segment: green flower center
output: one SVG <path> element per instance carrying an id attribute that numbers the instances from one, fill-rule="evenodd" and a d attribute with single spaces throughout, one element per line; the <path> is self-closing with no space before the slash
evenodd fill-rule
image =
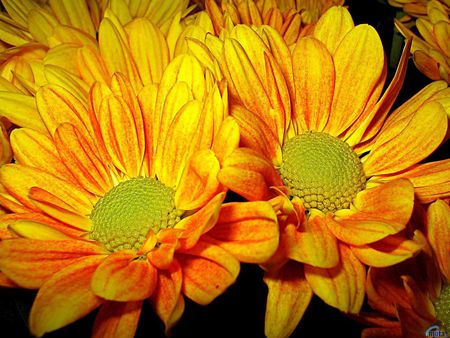
<path id="1" fill-rule="evenodd" d="M 181 212 L 175 208 L 174 198 L 175 192 L 156 179 L 139 177 L 128 180 L 120 183 L 103 196 L 95 205 L 90 216 L 94 226 L 89 237 L 104 244 L 106 248 L 112 252 L 127 249 L 139 250 L 143 244 L 149 231 L 156 233 L 161 229 L 174 227 L 180 219 Z"/>
<path id="2" fill-rule="evenodd" d="M 450 333 L 450 284 L 445 284 L 441 290 L 441 294 L 439 298 L 435 303 L 435 307 L 436 313 L 438 319 L 442 325 L 443 329 L 448 333 Z"/>
<path id="3" fill-rule="evenodd" d="M 288 140 L 283 147 L 282 151 L 283 161 L 279 172 L 284 183 L 289 189 L 291 195 L 299 197 L 303 202 L 306 209 L 318 209 L 326 213 L 348 208 L 358 192 L 364 189 L 366 180 L 361 161 L 357 155 L 348 144 L 337 138 L 325 133 L 309 131 Z"/>

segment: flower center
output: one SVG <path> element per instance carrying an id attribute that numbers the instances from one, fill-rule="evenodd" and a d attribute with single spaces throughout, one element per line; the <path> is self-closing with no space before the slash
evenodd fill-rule
<path id="1" fill-rule="evenodd" d="M 435 308 L 438 320 L 441 322 L 444 329 L 447 333 L 450 333 L 450 284 L 445 284 L 441 290 L 441 294 L 439 298 L 435 303 Z"/>
<path id="2" fill-rule="evenodd" d="M 290 195 L 299 197 L 303 202 L 306 209 L 318 209 L 325 213 L 348 208 L 358 192 L 364 189 L 366 180 L 361 161 L 349 145 L 342 140 L 325 133 L 309 131 L 288 140 L 283 147 L 282 151 L 283 161 L 279 172 L 284 183 L 290 190 Z"/>
<path id="3" fill-rule="evenodd" d="M 150 178 L 138 177 L 120 183 L 108 192 L 96 203 L 90 216 L 93 223 L 93 229 L 89 238 L 102 242 L 111 252 L 127 249 L 131 249 L 138 250 L 143 245 L 147 235 L 150 230 L 156 233 L 161 229 L 174 227 L 179 220 L 182 213 L 175 208 L 174 198 L 175 192 L 156 179 Z"/>

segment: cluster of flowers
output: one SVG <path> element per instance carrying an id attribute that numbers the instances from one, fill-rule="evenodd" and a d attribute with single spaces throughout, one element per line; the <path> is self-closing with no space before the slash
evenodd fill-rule
<path id="1" fill-rule="evenodd" d="M 98 309 L 92 337 L 134 337 L 143 302 L 149 301 L 169 332 L 183 314 L 186 298 L 205 306 L 221 294 L 237 279 L 241 262 L 261 265 L 268 290 L 264 330 L 267 337 L 288 337 L 296 328 L 314 295 L 353 318 L 368 324 L 363 337 L 423 337 L 429 327 L 450 331 L 450 159 L 430 161 L 425 160 L 449 138 L 450 94 L 450 25 L 448 0 L 392 1 L 392 6 L 403 6 L 411 16 L 395 23 L 407 40 L 392 81 L 386 86 L 387 72 L 384 49 L 377 31 L 367 24 L 356 25 L 342 0 L 267 0 L 2 0 L 3 11 L 0 15 L 0 102 L 1 130 L 0 205 L 0 285 L 7 288 L 38 289 L 29 318 L 30 332 L 37 336 L 57 330 Z M 396 109 L 391 109 L 403 85 L 410 52 L 417 66 L 433 81 Z M 237 202 L 226 197 L 230 190 L 247 201 Z M 373 311 L 361 311 L 365 298 Z"/>

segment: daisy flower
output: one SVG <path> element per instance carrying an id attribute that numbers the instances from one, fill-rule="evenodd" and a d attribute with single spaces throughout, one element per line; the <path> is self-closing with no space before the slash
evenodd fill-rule
<path id="1" fill-rule="evenodd" d="M 449 45 L 450 37 L 450 23 L 448 7 L 435 0 L 427 3 L 427 15 L 416 20 L 415 24 L 420 35 L 419 37 L 399 21 L 396 21 L 396 27 L 405 37 L 413 39 L 412 47 L 411 51 L 413 55 L 413 59 L 415 64 L 420 71 L 432 80 L 437 80 L 442 79 L 450 83 L 450 49 Z"/>
<path id="2" fill-rule="evenodd" d="M 450 243 L 450 207 L 443 200 L 438 200 L 430 205 L 423 218 L 424 229 L 428 243 L 422 253 L 416 257 L 394 266 L 385 268 L 370 268 L 368 273 L 367 286 L 368 301 L 372 308 L 377 310 L 380 314 L 373 313 L 362 315 L 365 321 L 378 327 L 368 328 L 363 331 L 362 337 L 422 337 L 426 336 L 435 337 L 450 332 L 450 253 L 448 244 Z"/>
<path id="3" fill-rule="evenodd" d="M 36 111 L 41 120 L 41 125 L 19 128 L 12 132 L 11 141 L 16 163 L 2 166 L 0 170 L 1 193 L 0 203 L 11 212 L 1 217 L 0 265 L 2 286 L 39 289 L 31 310 L 29 322 L 31 333 L 38 336 L 70 324 L 99 307 L 93 331 L 93 337 L 133 337 L 143 302 L 148 298 L 168 331 L 183 314 L 185 297 L 200 304 L 208 304 L 234 282 L 239 272 L 239 262 L 261 263 L 272 255 L 278 244 L 278 228 L 274 211 L 269 202 L 223 203 L 226 189 L 218 180 L 217 175 L 223 162 L 239 144 L 239 131 L 234 119 L 228 116 L 227 89 L 216 83 L 192 56 L 184 55 L 173 60 L 164 73 L 160 85 L 146 85 L 136 94 L 129 79 L 118 73 L 113 76 L 110 85 L 97 81 L 90 90 L 88 104 L 80 100 L 66 88 L 50 84 L 39 89 L 35 97 Z"/>
<path id="4" fill-rule="evenodd" d="M 294 330 L 314 293 L 328 304 L 348 313 L 358 313 L 364 300 L 365 264 L 378 267 L 393 265 L 413 256 L 423 247 L 423 242 L 406 237 L 403 231 L 412 213 L 415 195 L 423 202 L 450 195 L 448 181 L 450 161 L 444 161 L 420 164 L 445 139 L 447 128 L 447 114 L 442 101 L 448 102 L 449 93 L 445 82 L 434 82 L 392 113 L 391 108 L 402 85 L 409 52 L 407 44 L 394 79 L 383 93 L 386 75 L 385 58 L 380 38 L 374 29 L 367 25 L 354 26 L 351 16 L 345 8 L 333 7 L 318 20 L 313 36 L 300 38 L 291 52 L 281 35 L 271 27 L 252 28 L 238 24 L 223 42 L 210 36 L 203 45 L 197 41 L 190 41 L 198 58 L 210 66 L 215 59 L 230 87 L 230 110 L 240 127 L 242 149 L 237 149 L 223 165 L 218 177 L 223 184 L 250 200 L 271 200 L 279 215 L 281 239 L 278 251 L 266 265 L 265 280 L 269 288 L 266 313 L 266 335 L 270 337 L 286 337 Z"/>
<path id="5" fill-rule="evenodd" d="M 334 5 L 343 5 L 344 0 L 321 0 L 317 1 L 303 0 L 252 0 L 248 1 L 240 0 L 205 0 L 205 7 L 212 20 L 214 25 L 215 32 L 218 36 L 224 29 L 231 29 L 234 25 L 241 24 L 260 26 L 263 25 L 269 25 L 278 31 L 283 37 L 288 45 L 295 43 L 299 37 L 305 35 L 312 24 L 316 23 L 320 16 L 329 8 Z"/>

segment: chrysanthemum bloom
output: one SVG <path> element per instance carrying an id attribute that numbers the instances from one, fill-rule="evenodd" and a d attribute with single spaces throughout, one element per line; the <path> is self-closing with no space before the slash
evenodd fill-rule
<path id="1" fill-rule="evenodd" d="M 40 86 L 52 81 L 47 76 L 49 66 L 58 66 L 70 73 L 81 77 L 80 71 L 87 72 L 97 65 L 97 58 L 104 57 L 106 65 L 98 68 L 96 76 L 106 71 L 110 77 L 116 69 L 109 68 L 123 68 L 117 61 L 122 61 L 120 56 L 129 52 L 129 48 L 123 51 L 116 48 L 135 43 L 136 39 L 125 34 L 123 26 L 130 26 L 131 35 L 135 34 L 137 24 L 130 24 L 137 19 L 142 19 L 147 26 L 152 25 L 141 37 L 148 43 L 149 37 L 161 39 L 159 30 L 170 37 L 174 45 L 176 41 L 174 35 L 179 34 L 173 20 L 180 20 L 189 12 L 187 0 L 166 1 L 162 0 L 149 0 L 140 2 L 71 0 L 65 1 L 52 0 L 45 4 L 39 4 L 32 0 L 3 0 L 7 12 L 0 21 L 0 39 L 8 48 L 0 56 L 0 74 L 11 82 L 23 92 L 36 91 Z M 158 62 L 156 56 L 163 54 L 164 50 L 152 50 L 154 43 L 148 46 L 156 59 L 153 63 Z M 104 45 L 99 47 L 96 38 L 98 33 Z M 132 46 L 137 54 L 142 50 Z M 104 17 L 109 18 L 102 24 Z M 97 81 L 104 78 L 98 76 Z M 105 42 L 108 46 L 105 52 Z M 88 86 L 94 82 L 90 80 Z M 114 67 L 111 63 L 115 61 Z"/>
<path id="2" fill-rule="evenodd" d="M 390 266 L 413 256 L 424 244 L 414 239 L 407 239 L 403 232 L 413 210 L 415 186 L 419 200 L 426 201 L 450 194 L 448 183 L 450 161 L 444 161 L 421 165 L 417 164 L 439 146 L 446 135 L 447 125 L 446 111 L 439 100 L 449 95 L 446 83 L 442 81 L 431 84 L 387 117 L 401 87 L 409 52 L 407 47 L 393 80 L 381 97 L 386 75 L 385 60 L 381 41 L 375 30 L 367 25 L 354 26 L 348 10 L 333 6 L 318 22 L 312 37 L 301 38 L 291 53 L 280 34 L 270 27 L 255 29 L 245 26 L 236 26 L 224 43 L 209 37 L 204 48 L 199 43 L 192 41 L 199 58 L 212 65 L 211 57 L 218 61 L 230 88 L 231 113 L 241 128 L 241 144 L 248 148 L 236 150 L 224 164 L 219 174 L 220 181 L 231 189 L 251 200 L 268 199 L 279 193 L 272 201 L 279 213 L 281 238 L 279 250 L 268 264 L 265 280 L 269 288 L 266 317 L 266 334 L 270 337 L 287 337 L 296 327 L 314 292 L 327 303 L 345 312 L 358 313 L 364 300 L 365 264 L 372 266 Z"/>
<path id="3" fill-rule="evenodd" d="M 224 29 L 231 29 L 234 25 L 241 24 L 260 26 L 263 25 L 269 25 L 278 31 L 283 37 L 288 45 L 295 43 L 299 37 L 304 35 L 309 31 L 308 27 L 312 24 L 316 23 L 320 16 L 329 8 L 334 5 L 342 5 L 344 0 L 256 0 L 205 0 L 205 7 L 212 20 L 214 25 L 215 32 L 218 36 Z"/>
<path id="4" fill-rule="evenodd" d="M 450 332 L 450 255 L 449 247 L 450 239 L 450 207 L 445 202 L 438 200 L 429 206 L 425 216 L 425 231 L 429 242 L 422 253 L 416 257 L 394 266 L 386 268 L 370 268 L 368 273 L 367 286 L 368 303 L 381 314 L 367 314 L 364 320 L 379 327 L 364 330 L 362 336 L 366 338 L 385 337 L 438 337 L 440 332 Z M 427 330 L 432 333 L 426 334 Z"/>
<path id="5" fill-rule="evenodd" d="M 419 36 L 414 33 L 399 21 L 396 21 L 396 26 L 405 37 L 413 39 L 411 51 L 413 55 L 413 59 L 415 64 L 420 71 L 432 80 L 437 80 L 442 79 L 450 83 L 450 22 L 448 9 L 442 4 L 435 0 L 428 1 L 427 10 L 427 16 L 417 19 L 415 24 L 421 36 Z"/>
<path id="6" fill-rule="evenodd" d="M 435 0 L 388 0 L 389 4 L 395 7 L 402 8 L 404 12 L 413 17 L 423 17 L 427 16 L 427 7 L 429 3 L 435 1 Z M 438 2 L 449 12 L 450 8 L 450 2 L 447 0 L 436 0 Z"/>
<path id="7" fill-rule="evenodd" d="M 98 82 L 91 88 L 88 107 L 65 88 L 52 85 L 41 88 L 36 95 L 36 105 L 44 128 L 21 128 L 14 131 L 11 137 L 16 163 L 3 166 L 0 170 L 0 181 L 4 189 L 0 196 L 1 205 L 13 212 L 1 218 L 3 239 L 0 243 L 1 284 L 39 290 L 31 311 L 29 322 L 32 334 L 39 336 L 62 327 L 100 307 L 93 331 L 93 337 L 133 337 L 143 301 L 149 299 L 168 331 L 183 313 L 185 296 L 200 304 L 208 304 L 234 282 L 239 270 L 239 261 L 259 263 L 268 259 L 278 246 L 278 228 L 274 211 L 268 202 L 231 203 L 222 205 L 226 190 L 216 178 L 222 163 L 239 143 L 239 132 L 233 118 L 227 116 L 227 91 L 218 86 L 192 56 L 180 56 L 169 65 L 159 85 L 145 86 L 136 97 L 129 81 L 121 74 L 114 75 L 110 87 Z"/>

